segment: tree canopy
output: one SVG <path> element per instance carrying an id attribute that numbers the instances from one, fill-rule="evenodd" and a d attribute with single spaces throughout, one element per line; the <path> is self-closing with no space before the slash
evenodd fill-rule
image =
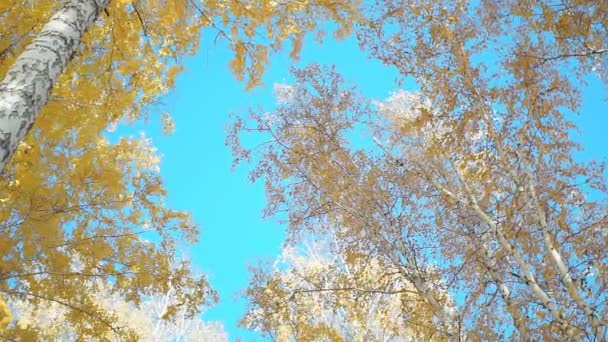
<path id="1" fill-rule="evenodd" d="M 276 107 L 235 115 L 226 137 L 236 163 L 251 162 L 251 179 L 264 181 L 267 205 L 263 214 L 280 219 L 286 227 L 287 239 L 278 260 L 252 268 L 243 326 L 276 341 L 571 340 L 607 341 L 608 197 L 604 163 L 577 158 L 583 146 L 574 138 L 578 115 L 595 115 L 580 111 L 586 84 L 590 79 L 608 80 L 608 2 L 595 0 L 533 1 L 456 1 L 210 0 L 206 1 L 112 0 L 23 1 L 4 0 L 0 8 L 0 146 L 14 146 L 0 175 L 0 339 L 12 340 L 65 339 L 152 340 L 187 339 L 227 340 L 222 327 L 200 320 L 200 313 L 218 300 L 216 291 L 183 255 L 182 246 L 197 241 L 199 230 L 189 213 L 170 207 L 159 169 L 159 153 L 148 136 L 127 136 L 113 130 L 129 123 L 162 120 L 166 134 L 174 129 L 170 113 L 159 114 L 161 98 L 173 89 L 186 57 L 196 54 L 202 36 L 225 40 L 234 58 L 228 62 L 233 73 L 249 89 L 259 85 L 273 54 L 287 48 L 292 60 L 298 60 L 306 34 L 322 37 L 329 22 L 336 24 L 335 37 L 355 36 L 364 54 L 400 74 L 393 91 L 382 100 L 369 98 L 337 70 L 341 67 L 313 64 L 293 69 L 294 83 L 276 86 Z M 95 9 L 83 28 L 70 22 L 84 6 Z M 66 40 L 70 50 L 49 42 Z M 25 76 L 33 70 L 43 82 Z M 14 129 L 28 134 L 15 140 Z M 30 101 L 14 101 L 17 95 Z"/>
<path id="2" fill-rule="evenodd" d="M 368 99 L 333 69 L 314 65 L 294 71 L 295 84 L 281 89 L 277 109 L 270 113 L 255 111 L 236 118 L 228 137 L 236 162 L 249 159 L 255 164 L 251 177 L 265 181 L 268 201 L 266 213 L 285 219 L 291 244 L 309 235 L 324 236 L 338 226 L 331 236 L 346 254 L 345 263 L 354 267 L 363 255 L 371 272 L 378 261 L 410 283 L 433 317 L 423 336 L 452 340 L 525 340 L 606 340 L 606 230 L 606 183 L 603 163 L 579 161 L 574 154 L 580 147 L 571 135 L 577 126 L 572 117 L 580 111 L 581 92 L 588 77 L 605 78 L 606 4 L 595 2 L 576 1 L 559 4 L 540 2 L 420 2 L 380 1 L 371 5 L 356 33 L 363 50 L 398 70 L 402 79 L 416 85 L 408 89 L 399 88 L 383 101 Z M 275 280 L 287 271 L 278 270 L 262 279 L 254 276 L 250 296 L 256 304 L 246 317 L 268 334 L 281 334 L 283 323 L 271 320 L 272 303 L 294 300 L 294 293 L 322 291 L 325 282 L 312 280 L 296 289 Z M 255 134 L 264 142 L 251 148 L 240 142 L 242 134 Z M 276 294 L 273 301 L 259 299 L 264 287 Z M 385 292 L 391 292 L 400 280 L 380 284 Z M 305 270 L 301 279 L 316 279 L 314 270 Z M 297 322 L 302 312 L 288 316 Z M 298 341 L 298 331 L 292 331 L 290 337 Z M 451 296 L 454 307 L 444 301 Z"/>

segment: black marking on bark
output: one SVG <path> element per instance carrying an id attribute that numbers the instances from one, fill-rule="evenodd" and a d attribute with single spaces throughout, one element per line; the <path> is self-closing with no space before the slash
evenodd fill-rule
<path id="1" fill-rule="evenodd" d="M 10 150 L 11 133 L 9 132 L 1 132 L 0 135 L 0 148 L 6 152 L 2 157 L 2 162 L 6 161 L 10 156 Z"/>

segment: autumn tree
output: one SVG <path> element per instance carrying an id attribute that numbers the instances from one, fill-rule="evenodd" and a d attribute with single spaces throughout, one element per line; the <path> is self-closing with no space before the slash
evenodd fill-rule
<path id="1" fill-rule="evenodd" d="M 604 283 L 599 275 L 605 272 L 606 258 L 600 251 L 606 240 L 601 228 L 605 223 L 606 190 L 602 164 L 578 162 L 573 156 L 579 146 L 570 136 L 575 124 L 571 121 L 572 115 L 580 112 L 581 92 L 588 76 L 606 80 L 607 5 L 601 2 L 581 1 L 513 3 L 491 1 L 477 7 L 465 2 L 450 4 L 419 4 L 383 3 L 371 11 L 379 15 L 360 32 L 361 43 L 368 46 L 372 55 L 397 68 L 403 76 L 415 78 L 429 110 L 414 118 L 418 129 L 440 129 L 450 135 L 427 144 L 422 150 L 434 159 L 419 166 L 419 173 L 459 209 L 459 217 L 475 216 L 484 228 L 468 233 L 477 236 L 494 235 L 486 244 L 481 241 L 476 244 L 478 251 L 496 243 L 497 258 L 504 258 L 515 268 L 507 273 L 507 280 L 498 272 L 492 280 L 501 292 L 517 327 L 528 317 L 536 322 L 537 309 L 521 316 L 510 302 L 509 282 L 525 284 L 533 299 L 544 311 L 540 318 L 550 317 L 549 329 L 575 338 L 607 339 Z M 398 119 L 401 127 L 411 125 Z M 492 257 L 482 261 L 491 266 Z M 520 329 L 520 336 L 530 333 Z"/>
<path id="2" fill-rule="evenodd" d="M 574 124 L 566 116 L 578 109 L 577 80 L 562 73 L 561 65 L 539 60 L 526 70 L 512 69 L 512 59 L 522 58 L 517 43 L 510 54 L 497 59 L 501 72 L 491 72 L 466 54 L 480 46 L 474 44 L 450 48 L 450 44 L 458 44 L 459 34 L 478 27 L 465 20 L 484 17 L 439 7 L 438 11 L 464 18 L 456 30 L 446 30 L 441 52 L 419 46 L 435 36 L 419 33 L 418 40 L 390 37 L 399 49 L 390 60 L 407 76 L 416 76 L 420 89 L 396 91 L 383 101 L 368 100 L 344 82 L 334 70 L 313 65 L 295 72 L 296 84 L 281 88 L 279 108 L 270 113 L 251 112 L 249 118 L 237 117 L 228 138 L 237 162 L 245 158 L 255 162 L 252 179 L 264 178 L 268 201 L 266 215 L 277 215 L 287 222 L 290 243 L 310 234 L 323 236 L 336 226 L 343 228 L 333 232 L 343 251 L 379 262 L 408 282 L 433 317 L 424 334 L 447 339 L 499 340 L 506 338 L 528 340 L 606 340 L 606 260 L 606 189 L 602 163 L 583 163 L 573 158 L 577 145 L 570 135 Z M 252 282 L 253 301 L 264 310 L 272 310 L 271 303 L 295 300 L 292 293 L 308 289 L 306 283 L 290 288 L 270 277 Z M 417 34 L 410 24 L 430 13 L 411 11 L 412 20 L 404 20 L 400 34 Z M 251 150 L 242 144 L 239 136 L 247 132 L 260 134 Z M 258 325 L 270 324 L 266 331 L 280 328 L 265 316 L 255 316 L 260 309 L 253 309 L 247 317 L 258 317 Z M 258 296 L 267 290 L 274 293 L 275 301 L 261 301 Z M 452 310 L 442 293 L 456 299 Z M 483 39 L 483 35 L 472 32 L 469 39 Z M 390 283 L 382 284 L 387 292 L 397 285 Z M 357 259 L 344 258 L 346 265 L 355 264 Z M 373 39 L 366 26 L 363 39 Z M 576 64 L 582 76 L 585 64 Z M 527 77 L 537 77 L 536 83 L 528 83 Z M 302 276 L 314 278 L 314 271 Z M 484 31 L 490 38 L 497 33 Z M 395 21 L 401 20 L 401 14 L 395 14 Z M 381 33 L 374 39 L 387 39 Z"/>
<path id="3" fill-rule="evenodd" d="M 33 42 L 29 44 L 15 62 L 0 85 L 0 110 L 2 143 L 0 149 L 0 170 L 4 168 L 16 150 L 19 142 L 23 140 L 31 128 L 43 105 L 45 105 L 52 87 L 78 49 L 82 36 L 108 4 L 109 0 L 72 1 L 67 2 L 52 16 Z"/>
<path id="4" fill-rule="evenodd" d="M 314 67 L 297 73 L 298 84 L 288 91 L 291 104 L 281 106 L 274 115 L 253 115 L 253 127 L 239 119 L 231 136 L 237 159 L 250 157 L 250 151 L 241 148 L 235 131 L 262 131 L 271 140 L 254 154 L 258 162 L 252 178 L 265 178 L 269 199 L 268 214 L 287 212 L 291 234 L 305 230 L 319 231 L 312 222 L 320 218 L 351 227 L 341 238 L 348 240 L 365 239 L 369 245 L 368 255 L 392 257 L 416 278 L 420 264 L 438 265 L 448 292 L 465 297 L 454 316 L 448 317 L 437 307 L 432 308 L 438 321 L 456 322 L 459 331 L 455 334 L 444 329 L 447 338 L 497 339 L 507 337 L 523 339 L 606 339 L 605 289 L 606 193 L 603 164 L 575 161 L 574 154 L 580 146 L 571 138 L 573 114 L 578 113 L 585 77 L 606 78 L 606 3 L 592 1 L 534 2 L 418 2 L 380 1 L 368 7 L 369 20 L 357 33 L 363 48 L 388 65 L 396 68 L 404 79 L 416 81 L 415 90 L 400 90 L 369 108 L 362 108 L 363 99 L 351 100 L 352 92 L 339 86 L 340 78 Z"/>
<path id="5" fill-rule="evenodd" d="M 150 108 L 172 87 L 180 70 L 180 59 L 197 51 L 202 28 L 208 27 L 210 35 L 220 35 L 229 41 L 235 55 L 231 65 L 237 77 L 247 77 L 249 86 L 257 83 L 272 51 L 291 41 L 295 57 L 305 33 L 315 31 L 318 20 L 333 19 L 347 32 L 357 4 L 316 1 L 277 2 L 273 1 L 203 1 L 168 2 L 164 1 L 8 1 L 0 3 L 0 74 L 4 79 L 0 87 L 0 131 L 31 129 L 24 140 L 5 137 L 5 143 L 18 148 L 2 154 L 3 161 L 14 152 L 12 159 L 3 169 L 0 178 L 0 308 L 0 322 L 4 326 L 10 322 L 6 303 L 16 300 L 29 301 L 36 305 L 46 302 L 69 304 L 75 293 L 86 292 L 90 279 L 97 279 L 130 302 L 138 305 L 146 294 L 166 293 L 169 287 L 196 289 L 181 303 L 186 309 L 213 301 L 214 296 L 205 279 L 191 274 L 187 265 L 174 270 L 170 265 L 180 243 L 196 241 L 197 230 L 187 213 L 165 206 L 165 193 L 159 173 L 159 157 L 150 140 L 144 136 L 108 139 L 105 130 L 124 121 L 130 122 L 148 117 Z M 79 337 L 102 336 L 113 328 L 91 300 L 84 300 L 77 306 L 68 306 L 67 320 Z M 88 22 L 78 24 L 78 34 L 56 46 L 46 42 L 60 40 L 72 30 L 64 30 L 71 19 L 81 20 L 84 16 Z M 15 95 L 35 98 L 18 109 L 28 118 L 13 115 Z M 79 255 L 83 266 L 77 273 L 69 270 L 72 255 Z M 50 77 L 40 84 L 26 79 L 39 80 L 42 74 Z M 68 43 L 72 49 L 62 49 Z"/>

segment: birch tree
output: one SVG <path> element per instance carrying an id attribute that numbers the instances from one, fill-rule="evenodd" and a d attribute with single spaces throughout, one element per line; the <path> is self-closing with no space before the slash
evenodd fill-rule
<path id="1" fill-rule="evenodd" d="M 368 260 L 382 260 L 384 268 L 393 269 L 408 282 L 433 318 L 427 334 L 447 340 L 467 339 L 498 340 L 502 339 L 545 340 L 563 339 L 604 340 L 606 335 L 605 276 L 607 262 L 605 252 L 606 190 L 602 164 L 577 162 L 573 157 L 575 143 L 569 136 L 573 123 L 566 120 L 556 107 L 544 107 L 551 112 L 522 112 L 520 105 L 498 109 L 478 101 L 475 89 L 455 85 L 448 87 L 437 81 L 428 86 L 429 92 L 398 90 L 383 100 L 368 100 L 351 87 L 345 86 L 341 76 L 329 68 L 312 66 L 295 72 L 296 84 L 280 88 L 282 101 L 275 111 L 263 114 L 253 111 L 248 119 L 237 117 L 228 138 L 237 161 L 250 159 L 256 163 L 251 179 L 264 178 L 268 197 L 267 215 L 277 215 L 288 223 L 289 241 L 297 241 L 308 234 L 324 236 L 332 225 L 344 227 L 335 234 L 346 255 L 352 253 Z M 458 91 L 457 96 L 471 101 L 455 107 L 439 100 L 445 91 Z M 253 140 L 257 147 L 248 148 L 240 142 L 240 134 L 262 134 Z M 453 309 L 446 305 L 442 292 L 458 299 Z M 262 285 L 274 292 L 274 282 Z M 420 64 L 420 73 L 433 67 Z M 387 292 L 396 285 L 388 283 L 383 286 Z M 522 90 L 505 85 L 509 91 Z M 563 103 L 560 96 L 550 100 Z M 509 97 L 517 102 L 516 92 Z"/>
<path id="2" fill-rule="evenodd" d="M 250 126 L 243 118 L 237 118 L 228 139 L 237 160 L 250 157 L 251 152 L 240 145 L 239 132 L 254 131 L 267 135 L 270 139 L 259 146 L 254 159 L 260 161 L 252 172 L 252 179 L 265 178 L 268 201 L 266 215 L 286 212 L 290 239 L 296 240 L 302 234 L 313 233 L 324 234 L 327 228 L 336 225 L 344 227 L 334 235 L 341 241 L 345 253 L 361 254 L 363 258 L 372 258 L 394 270 L 415 289 L 420 298 L 424 298 L 434 323 L 426 334 L 454 340 L 460 336 L 458 329 L 461 318 L 445 305 L 444 293 L 448 293 L 444 280 L 430 273 L 431 265 L 441 262 L 450 265 L 451 261 L 440 256 L 438 246 L 431 238 L 431 229 L 423 229 L 429 225 L 428 214 L 421 210 L 415 211 L 418 191 L 393 185 L 402 177 L 394 161 L 350 149 L 346 137 L 355 126 L 365 123 L 369 113 L 364 100 L 354 90 L 342 87 L 342 78 L 334 70 L 314 66 L 295 72 L 297 83 L 290 91 L 292 96 L 272 114 L 263 115 L 252 113 Z"/>
<path id="3" fill-rule="evenodd" d="M 96 19 L 109 2 L 109 0 L 78 0 L 66 2 L 49 20 L 37 36 L 18 57 L 13 65 L 8 71 L 0 85 L 0 171 L 4 168 L 16 150 L 19 142 L 22 141 L 31 128 L 41 109 L 47 102 L 52 88 L 78 49 L 82 38 L 87 29 Z"/>
<path id="4" fill-rule="evenodd" d="M 463 1 L 412 2 L 378 1 L 366 9 L 367 20 L 356 33 L 363 49 L 400 73 L 403 81 L 414 81 L 414 87 L 398 90 L 383 100 L 369 100 L 344 85 L 339 74 L 316 65 L 296 72 L 296 83 L 286 92 L 288 100 L 268 115 L 253 112 L 249 118 L 238 117 L 228 139 L 237 161 L 251 158 L 256 165 L 251 178 L 264 178 L 268 196 L 267 214 L 285 218 L 292 240 L 305 232 L 324 233 L 320 219 L 344 226 L 346 230 L 336 238 L 357 247 L 367 244 L 365 255 L 390 260 L 428 304 L 436 323 L 433 330 L 448 339 L 501 340 L 607 340 L 606 283 L 606 186 L 603 163 L 579 161 L 574 155 L 581 147 L 572 137 L 573 115 L 580 112 L 581 94 L 587 76 L 606 80 L 607 4 L 595 1 L 531 2 L 490 1 L 482 4 Z M 434 281 L 422 271 L 429 266 L 437 267 L 445 291 L 459 299 L 454 313 L 446 312 L 428 290 Z M 267 138 L 258 147 L 244 148 L 238 134 L 258 132 Z"/>
<path id="5" fill-rule="evenodd" d="M 404 77 L 414 76 L 435 115 L 419 115 L 413 120 L 400 121 L 405 131 L 441 126 L 451 134 L 431 142 L 423 149 L 436 158 L 431 167 L 423 162 L 418 171 L 443 194 L 468 210 L 481 221 L 487 230 L 471 234 L 477 235 L 494 234 L 494 241 L 519 269 L 514 272 L 549 313 L 562 334 L 604 340 L 606 335 L 603 283 L 595 278 L 604 273 L 605 255 L 593 253 L 606 241 L 600 228 L 605 223 L 601 208 L 605 208 L 605 183 L 602 164 L 577 162 L 573 156 L 580 147 L 570 136 L 575 125 L 569 115 L 580 112 L 581 94 L 586 77 L 598 77 L 605 81 L 607 29 L 603 20 L 608 12 L 607 4 L 590 1 L 579 1 L 555 3 L 541 1 L 532 3 L 491 2 L 475 7 L 464 1 L 452 4 L 418 4 L 384 3 L 376 8 L 377 19 L 360 33 L 361 42 L 375 56 L 398 69 Z M 505 299 L 509 293 L 506 287 L 498 284 Z M 417 32 L 429 29 L 430 35 L 423 37 Z M 573 241 L 572 236 L 585 236 L 585 240 Z M 503 284 L 498 273 L 493 281 Z M 589 283 L 594 283 L 598 292 L 593 292 Z M 573 310 L 575 319 L 566 319 Z"/>
<path id="6" fill-rule="evenodd" d="M 231 65 L 237 77 L 241 78 L 246 74 L 251 75 L 249 86 L 258 83 L 268 58 L 269 49 L 279 49 L 287 39 L 293 42 L 292 57 L 297 57 L 305 33 L 315 30 L 317 20 L 333 20 L 341 25 L 341 31 L 348 32 L 356 13 L 356 4 L 343 4 L 320 2 L 299 1 L 285 4 L 267 0 L 262 0 L 255 3 L 236 1 L 227 3 L 187 1 L 169 6 L 157 1 L 115 1 L 108 7 L 110 0 L 71 0 L 63 3 L 17 57 L 0 84 L 0 167 L 0 171 L 4 168 L 33 125 L 51 95 L 51 91 L 68 64 L 81 49 L 82 37 L 104 10 L 108 17 L 114 11 L 122 12 L 124 22 L 120 22 L 118 26 L 140 26 L 139 37 L 130 43 L 139 45 L 138 41 L 144 41 L 147 48 L 143 55 L 168 54 L 179 55 L 180 51 L 198 45 L 198 31 L 205 26 L 212 26 L 218 30 L 218 34 L 228 39 L 236 55 Z M 15 40 L 8 38 L 3 55 L 21 47 L 20 40 L 28 41 L 29 33 Z M 3 15 L 9 22 L 14 13 L 17 2 L 10 2 L 2 6 L 6 9 Z M 262 44 L 254 40 L 264 30 L 269 43 Z M 131 78 L 137 65 L 128 65 Z M 218 18 L 222 20 L 221 27 L 213 21 Z M 117 66 L 109 65 L 107 73 Z M 154 23 L 163 22 L 159 27 L 153 27 Z M 45 3 L 41 1 L 31 4 L 35 6 Z M 107 20 L 103 20 L 98 26 L 106 24 Z M 151 56 L 150 61 L 159 59 Z M 55 6 L 48 6 L 52 11 Z M 188 33 L 180 36 L 183 31 Z"/>

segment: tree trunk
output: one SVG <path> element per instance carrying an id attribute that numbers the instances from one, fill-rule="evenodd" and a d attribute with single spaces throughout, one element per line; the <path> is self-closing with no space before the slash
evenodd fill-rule
<path id="1" fill-rule="evenodd" d="M 4 170 L 18 146 L 32 127 L 42 108 L 47 102 L 53 86 L 66 67 L 68 63 L 74 56 L 80 44 L 82 36 L 111 0 L 68 0 L 50 19 L 37 36 L 24 50 L 13 64 L 0 84 L 0 171 Z"/>

